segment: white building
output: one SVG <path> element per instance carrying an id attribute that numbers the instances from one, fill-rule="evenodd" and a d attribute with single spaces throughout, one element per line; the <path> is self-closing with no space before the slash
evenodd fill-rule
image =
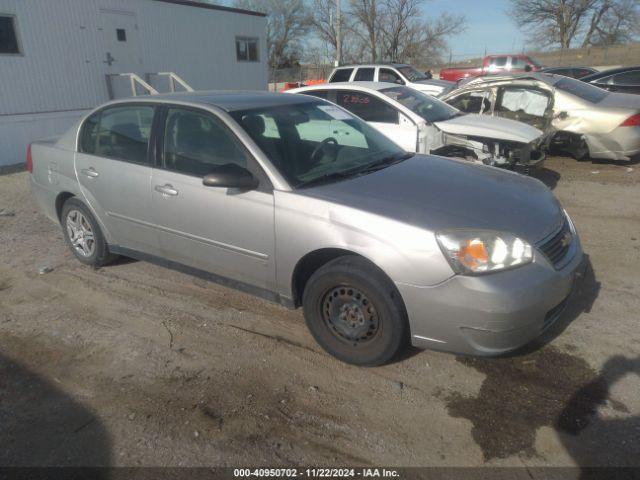
<path id="1" fill-rule="evenodd" d="M 128 78 L 111 76 L 118 73 L 135 73 L 161 91 L 169 91 L 167 79 L 152 74 L 159 72 L 174 72 L 196 90 L 225 89 L 263 90 L 267 87 L 268 76 L 266 44 L 266 20 L 264 14 L 184 0 L 0 0 L 0 167 L 24 162 L 27 144 L 34 140 L 62 133 L 84 112 L 114 97 L 131 96 L 131 88 Z"/>

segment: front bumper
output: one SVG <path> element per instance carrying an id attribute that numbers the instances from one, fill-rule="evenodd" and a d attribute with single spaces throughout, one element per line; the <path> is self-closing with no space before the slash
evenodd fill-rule
<path id="1" fill-rule="evenodd" d="M 538 250 L 531 264 L 515 269 L 482 276 L 467 276 L 457 275 L 436 286 L 423 287 L 396 283 L 406 306 L 410 324 L 412 343 L 415 347 L 443 350 L 461 354 L 482 355 L 497 355 L 517 349 L 538 337 L 559 318 L 570 296 L 578 273 L 584 269 L 584 257 L 577 234 L 567 256 L 572 258 L 561 270 L 556 270 Z"/>

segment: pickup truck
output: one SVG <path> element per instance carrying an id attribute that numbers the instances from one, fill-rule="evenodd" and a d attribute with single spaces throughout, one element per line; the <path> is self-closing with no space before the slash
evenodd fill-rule
<path id="1" fill-rule="evenodd" d="M 529 56 L 520 54 L 518 55 L 491 55 L 483 57 L 483 66 L 467 68 L 447 68 L 440 70 L 439 79 L 456 82 L 464 78 L 475 77 L 490 74 L 509 72 L 517 73 L 522 72 L 537 71 L 543 68 L 538 62 Z"/>

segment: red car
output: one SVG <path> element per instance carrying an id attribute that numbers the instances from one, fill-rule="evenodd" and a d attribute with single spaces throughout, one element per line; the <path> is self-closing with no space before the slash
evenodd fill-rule
<path id="1" fill-rule="evenodd" d="M 481 76 L 488 74 L 509 72 L 517 73 L 533 71 L 537 71 L 544 67 L 531 57 L 526 55 L 519 54 L 517 55 L 489 55 L 484 57 L 482 66 L 478 67 L 464 68 L 445 68 L 440 71 L 439 78 L 443 80 L 453 81 L 457 81 L 464 78 Z"/>

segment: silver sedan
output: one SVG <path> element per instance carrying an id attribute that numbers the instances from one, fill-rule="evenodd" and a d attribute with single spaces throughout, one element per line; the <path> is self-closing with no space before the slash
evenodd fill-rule
<path id="1" fill-rule="evenodd" d="M 290 307 L 303 306 L 307 325 L 318 343 L 337 358 L 359 365 L 379 365 L 391 359 L 410 341 L 414 346 L 490 356 L 515 349 L 537 337 L 559 317 L 567 301 L 583 256 L 576 228 L 551 192 L 539 181 L 491 167 L 431 156 L 407 153 L 370 126 L 339 107 L 317 98 L 287 94 L 206 92 L 153 96 L 109 103 L 93 111 L 58 140 L 32 143 L 26 159 L 34 195 L 45 214 L 62 225 L 68 246 L 79 261 L 92 266 L 105 265 L 118 254 L 150 261 L 248 291 Z"/>
<path id="2" fill-rule="evenodd" d="M 466 82 L 459 88 L 445 95 L 442 100 L 467 113 L 498 116 L 522 121 L 554 135 L 552 145 L 581 159 L 590 157 L 598 159 L 627 160 L 640 154 L 640 95 L 608 92 L 593 85 L 569 77 L 539 73 L 529 73 L 520 75 L 479 77 Z"/>

